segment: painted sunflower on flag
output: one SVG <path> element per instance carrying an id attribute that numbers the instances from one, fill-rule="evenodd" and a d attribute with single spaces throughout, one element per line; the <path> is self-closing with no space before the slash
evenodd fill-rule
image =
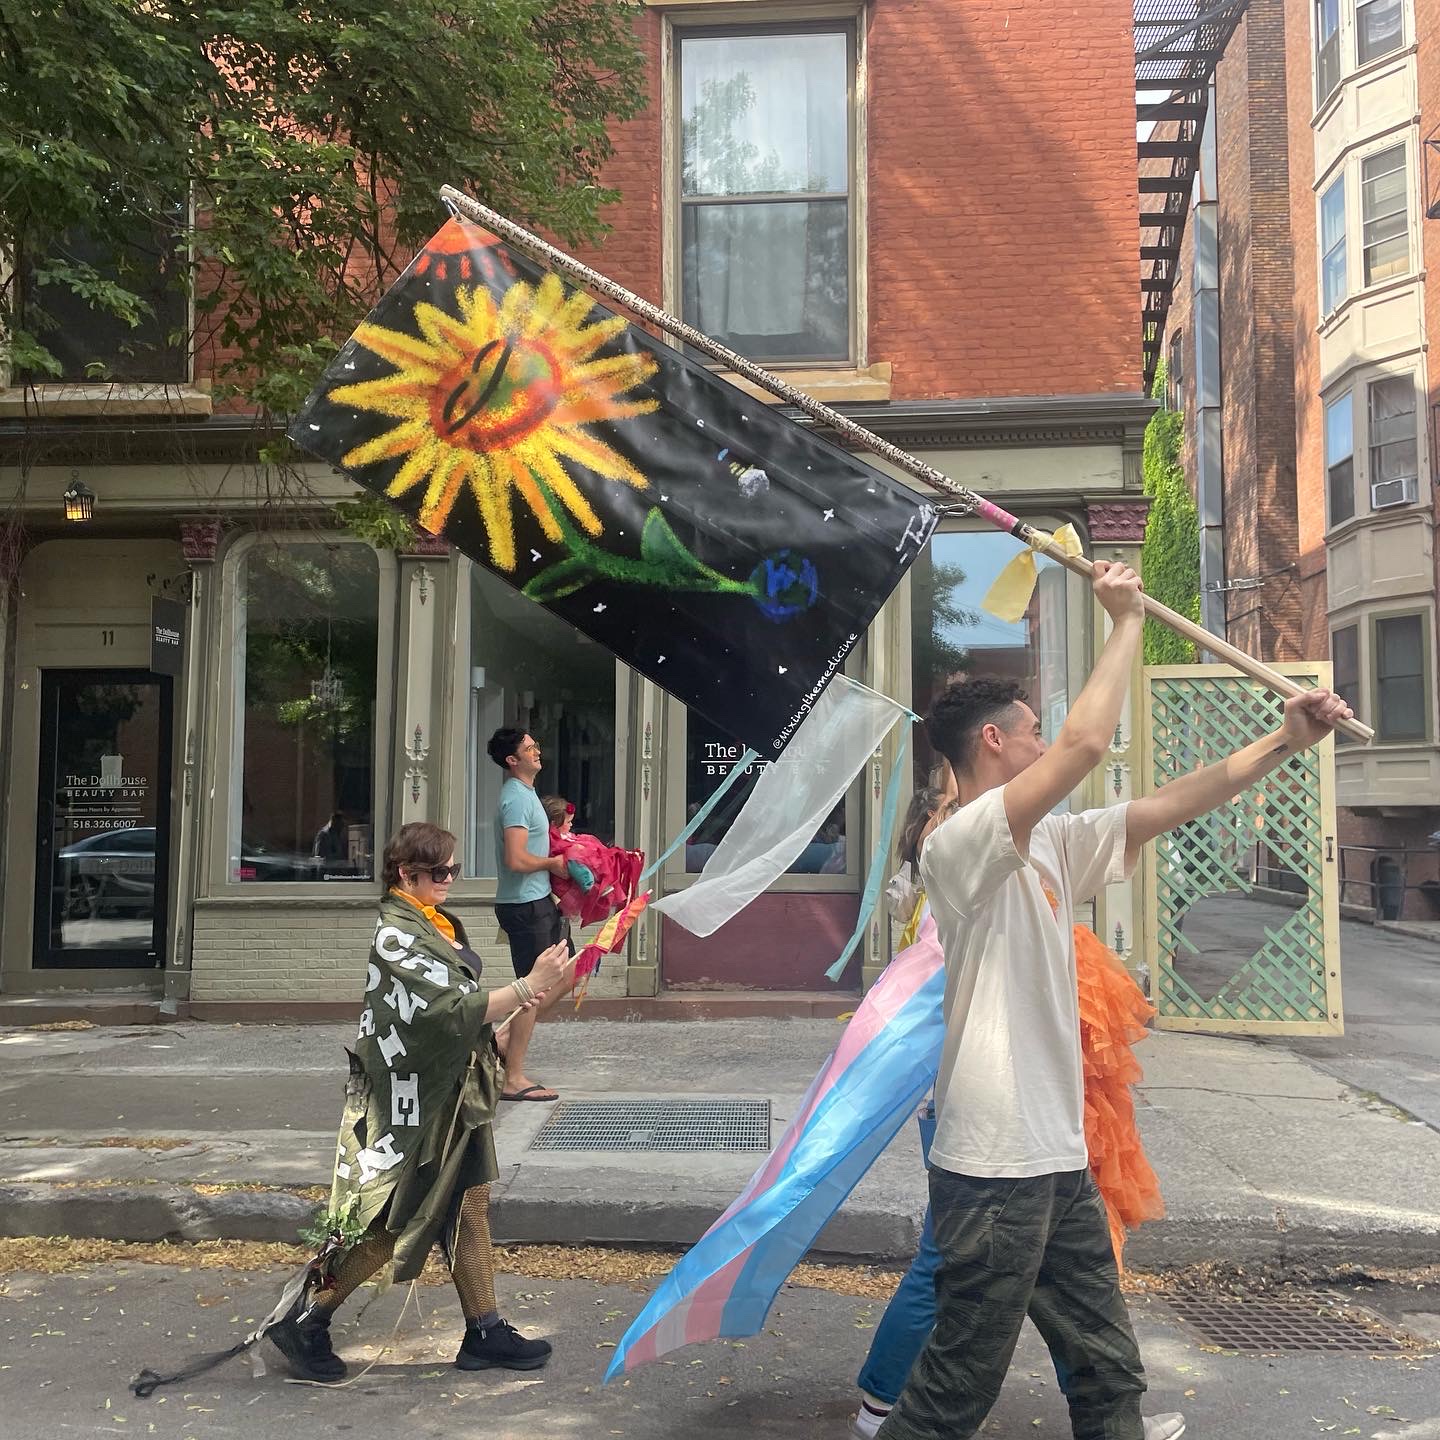
<path id="1" fill-rule="evenodd" d="M 458 499 L 468 489 L 485 525 L 490 561 L 499 571 L 514 571 L 516 560 L 514 497 L 520 496 L 551 541 L 560 542 L 564 532 L 552 504 L 557 501 L 586 535 L 600 536 L 603 523 L 562 462 L 571 461 L 604 478 L 644 490 L 646 477 L 587 426 L 651 413 L 657 406 L 654 397 L 628 395 L 655 374 L 656 364 L 647 353 L 598 354 L 626 326 L 623 318 L 611 315 L 587 324 L 595 305 L 584 292 L 566 293 L 558 277 L 547 274 L 534 285 L 519 279 L 497 300 L 485 287 L 457 286 L 454 314 L 422 301 L 412 308 L 417 336 L 367 321 L 356 330 L 354 341 L 395 367 L 389 376 L 337 388 L 334 401 L 395 419 L 392 429 L 347 451 L 341 464 L 358 467 L 401 459 L 385 493 L 395 498 L 424 487 L 417 521 L 428 532 L 442 534 Z"/>

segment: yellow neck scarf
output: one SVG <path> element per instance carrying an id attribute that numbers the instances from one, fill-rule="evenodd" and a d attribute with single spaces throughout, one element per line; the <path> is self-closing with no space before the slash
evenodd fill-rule
<path id="1" fill-rule="evenodd" d="M 453 923 L 434 906 L 426 905 L 412 895 L 396 887 L 392 887 L 391 893 L 413 905 L 453 944 L 456 940 L 456 934 Z"/>

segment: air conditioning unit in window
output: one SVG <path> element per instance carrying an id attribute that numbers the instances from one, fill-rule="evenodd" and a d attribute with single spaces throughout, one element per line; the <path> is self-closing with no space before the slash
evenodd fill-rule
<path id="1" fill-rule="evenodd" d="M 1371 484 L 1371 506 L 1373 510 L 1414 503 L 1417 499 L 1417 477 L 1404 477 Z"/>

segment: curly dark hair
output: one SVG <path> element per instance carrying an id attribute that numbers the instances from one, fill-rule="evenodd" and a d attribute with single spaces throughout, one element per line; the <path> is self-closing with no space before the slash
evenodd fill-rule
<path id="1" fill-rule="evenodd" d="M 1003 722 L 1013 718 L 1009 713 L 1017 704 L 1028 703 L 1028 693 L 1015 681 L 982 676 L 955 680 L 945 686 L 933 702 L 926 720 L 927 733 L 932 747 L 947 759 L 957 774 L 970 769 L 980 732 L 986 724 Z"/>
<path id="2" fill-rule="evenodd" d="M 487 743 L 486 749 L 489 756 L 498 766 L 508 774 L 511 770 L 507 763 L 508 758 L 517 755 L 528 731 L 511 727 L 501 727 L 494 732 Z"/>
<path id="3" fill-rule="evenodd" d="M 388 890 L 401 884 L 400 867 L 424 869 L 447 864 L 458 846 L 455 834 L 429 822 L 419 821 L 405 824 L 386 844 L 382 864 L 382 879 Z"/>

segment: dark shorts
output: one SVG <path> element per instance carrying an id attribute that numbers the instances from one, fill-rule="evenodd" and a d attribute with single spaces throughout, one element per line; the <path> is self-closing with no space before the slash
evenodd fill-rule
<path id="1" fill-rule="evenodd" d="M 540 952 L 564 940 L 569 943 L 568 929 L 564 917 L 552 897 L 519 904 L 495 904 L 496 919 L 508 939 L 514 972 L 517 977 L 528 976 Z M 574 953 L 573 942 L 569 950 Z"/>

